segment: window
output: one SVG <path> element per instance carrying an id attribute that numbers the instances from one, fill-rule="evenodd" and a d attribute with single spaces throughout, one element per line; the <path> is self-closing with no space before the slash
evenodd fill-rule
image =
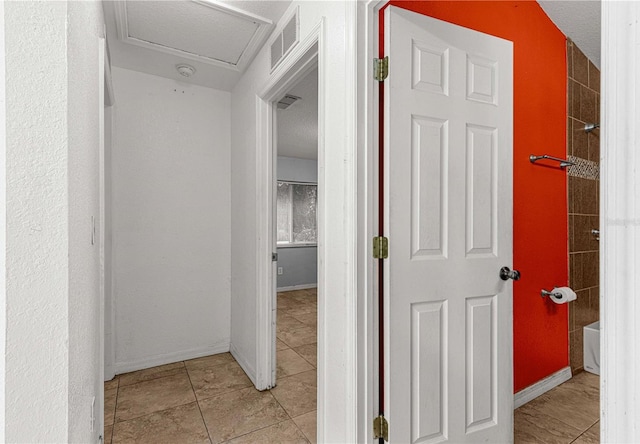
<path id="1" fill-rule="evenodd" d="M 278 181 L 277 188 L 277 242 L 279 246 L 314 245 L 317 243 L 317 220 L 316 216 L 317 194 L 317 184 L 301 183 Z"/>

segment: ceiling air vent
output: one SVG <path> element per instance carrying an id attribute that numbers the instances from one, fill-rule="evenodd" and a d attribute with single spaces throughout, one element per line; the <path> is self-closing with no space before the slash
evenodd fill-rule
<path id="1" fill-rule="evenodd" d="M 271 48 L 271 68 L 273 69 L 283 57 L 282 40 L 282 34 L 278 34 L 276 40 L 272 43 Z"/>
<path id="2" fill-rule="evenodd" d="M 298 11 L 296 8 L 293 14 L 282 29 L 279 31 L 271 45 L 271 69 L 273 70 L 284 58 L 299 40 Z"/>
<path id="3" fill-rule="evenodd" d="M 277 105 L 278 109 L 286 109 L 290 106 L 297 101 L 301 99 L 300 97 L 295 96 L 288 94 L 286 94 L 281 100 L 277 102 Z"/>

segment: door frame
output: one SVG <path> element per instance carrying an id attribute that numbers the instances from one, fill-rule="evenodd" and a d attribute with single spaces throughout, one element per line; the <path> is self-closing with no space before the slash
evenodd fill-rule
<path id="1" fill-rule="evenodd" d="M 104 36 L 98 39 L 98 85 L 99 153 L 98 157 L 99 167 L 99 231 L 98 235 L 99 257 L 99 305 L 100 361 L 98 365 L 100 383 L 111 379 L 115 376 L 114 367 L 114 343 L 113 339 L 114 319 L 112 294 L 107 295 L 105 282 L 106 274 L 106 267 L 112 265 L 106 263 L 106 209 L 107 205 L 106 184 L 109 179 L 106 175 L 107 168 L 106 161 L 106 127 L 105 123 L 106 109 L 114 104 L 114 95 L 108 46 L 105 26 Z M 98 388 L 98 404 L 96 413 L 98 430 L 100 437 L 104 432 L 104 384 L 100 384 Z M 109 344 L 110 356 L 105 355 L 105 323 L 110 321 L 111 329 L 111 334 L 109 338 Z M 111 316 L 110 320 L 105 319 L 106 305 L 109 304 Z"/>
<path id="2" fill-rule="evenodd" d="M 262 391 L 276 386 L 276 369 L 277 261 L 272 260 L 272 254 L 276 252 L 277 141 L 276 120 L 276 101 L 292 87 L 316 67 L 318 68 L 318 171 L 323 169 L 324 150 L 325 108 L 323 96 L 326 86 L 324 74 L 324 64 L 320 54 L 325 44 L 324 19 L 322 19 L 303 41 L 298 42 L 284 60 L 276 67 L 267 83 L 256 97 L 257 141 L 256 145 L 257 223 L 257 256 L 256 371 L 256 388 Z M 325 326 L 323 309 L 324 301 L 323 280 L 325 276 L 324 265 L 325 249 L 322 240 L 324 229 L 324 220 L 322 216 L 322 201 L 324 194 L 324 179 L 318 173 L 318 206 L 317 210 L 318 228 L 318 286 L 317 291 L 319 320 L 317 329 L 318 353 L 318 381 L 324 381 L 324 345 L 323 341 Z M 320 407 L 324 401 L 324 391 L 317 388 L 317 411 L 318 435 L 323 436 L 321 425 L 325 423 L 324 412 Z"/>
<path id="3" fill-rule="evenodd" d="M 372 420 L 378 416 L 379 387 L 378 368 L 379 364 L 378 343 L 378 274 L 377 261 L 372 256 L 371 239 L 378 235 L 379 189 L 379 107 L 378 82 L 373 79 L 372 70 L 373 59 L 378 57 L 379 37 L 378 12 L 387 4 L 389 0 L 368 0 L 364 2 L 357 2 L 356 20 L 357 52 L 357 157 L 357 211 L 362 220 L 358 224 L 357 274 L 358 302 L 357 359 L 358 388 L 357 411 L 357 442 L 373 442 Z"/>
<path id="4" fill-rule="evenodd" d="M 632 297 L 640 290 L 640 280 L 634 277 L 638 263 L 636 256 L 637 244 L 633 242 L 640 234 L 640 228 L 637 222 L 640 213 L 635 192 L 640 184 L 640 176 L 636 173 L 640 162 L 637 152 L 640 130 L 637 124 L 640 113 L 637 106 L 640 99 L 635 82 L 640 72 L 636 47 L 640 44 L 639 28 L 640 6 L 635 2 L 620 2 L 602 1 L 602 19 L 601 46 L 602 52 L 600 132 L 601 136 L 600 166 L 601 170 L 600 191 L 600 297 L 601 327 L 600 332 L 601 354 L 600 401 L 600 418 L 601 442 L 636 442 L 640 439 L 638 391 L 634 370 L 640 368 L 640 347 L 637 341 L 637 319 L 640 314 L 640 304 L 632 304 Z M 625 94 L 635 89 L 635 94 Z"/>
<path id="5" fill-rule="evenodd" d="M 104 75 L 100 81 L 104 89 L 101 93 L 103 102 L 100 106 L 101 143 L 100 162 L 100 260 L 101 265 L 100 288 L 103 302 L 101 318 L 110 325 L 110 332 L 108 344 L 109 355 L 104 357 L 104 380 L 112 380 L 115 376 L 115 309 L 113 290 L 113 280 L 112 263 L 106 263 L 106 234 L 107 230 L 106 209 L 111 204 L 107 202 L 107 182 L 111 182 L 111 178 L 106 176 L 107 166 L 106 150 L 112 150 L 113 137 L 115 95 L 113 85 L 108 41 L 105 36 L 103 53 L 104 63 Z M 110 293 L 106 293 L 106 268 L 111 269 Z M 105 131 L 111 132 L 110 146 L 106 146 L 106 138 Z M 105 126 L 107 111 L 110 115 L 110 127 Z M 104 312 L 109 306 L 110 319 L 104 319 Z M 102 338 L 103 347 L 106 347 L 105 338 Z M 104 336 L 105 329 L 103 324 L 101 330 Z M 106 26 L 103 34 L 106 36 Z"/>
<path id="6" fill-rule="evenodd" d="M 372 352 L 373 348 L 372 279 L 373 264 L 369 241 L 374 232 L 371 223 L 374 213 L 372 192 L 376 179 L 372 175 L 374 166 L 369 134 L 373 131 L 364 109 L 371 109 L 369 98 L 361 86 L 366 84 L 373 96 L 373 84 L 366 76 L 370 71 L 369 54 L 359 51 L 366 46 L 367 28 L 373 36 L 373 15 L 366 19 L 366 6 L 360 2 L 346 2 L 342 5 L 344 13 L 344 36 L 329 35 L 327 28 L 338 27 L 339 23 L 328 24 L 326 17 L 321 18 L 272 73 L 266 85 L 257 96 L 257 150 L 256 154 L 258 243 L 257 272 L 257 350 L 256 380 L 258 388 L 266 388 L 272 380 L 273 338 L 275 332 L 273 320 L 273 298 L 269 298 L 271 289 L 275 288 L 276 265 L 270 260 L 274 245 L 273 214 L 274 179 L 273 174 L 273 107 L 268 104 L 280 93 L 286 91 L 286 84 L 310 57 L 309 50 L 315 45 L 317 49 L 319 114 L 318 121 L 318 195 L 318 349 L 317 436 L 319 443 L 336 434 L 336 426 L 342 440 L 348 442 L 365 442 L 372 439 L 371 422 L 373 417 Z M 344 237 L 350 240 L 343 245 L 325 244 L 325 233 L 330 216 L 325 209 L 330 206 L 324 197 L 328 188 L 335 189 L 340 186 L 344 205 L 340 227 L 331 226 L 333 240 L 337 229 L 344 230 Z M 332 110 L 344 112 L 348 119 L 344 124 L 347 139 L 342 142 L 349 147 L 355 147 L 353 152 L 326 146 L 325 139 L 334 140 L 326 134 L 326 120 Z M 326 79 L 335 75 L 338 68 L 344 72 L 344 87 L 348 93 L 341 102 L 325 103 L 333 88 Z M 340 302 L 327 300 L 324 288 L 336 288 L 335 278 L 331 280 L 326 270 L 342 272 L 338 279 L 349 300 Z M 336 334 L 326 328 L 336 320 L 327 319 L 327 313 L 339 305 L 343 306 L 342 320 L 349 327 L 339 333 L 340 343 L 336 343 Z M 338 50 L 353 55 L 339 68 L 331 62 Z M 327 183 L 327 178 L 333 177 L 337 165 L 342 165 L 343 174 L 339 183 Z M 327 252 L 348 259 L 344 264 L 327 263 Z M 343 159 L 325 158 L 325 151 L 342 151 Z M 329 345 L 339 348 L 330 352 L 338 353 L 337 362 L 327 359 Z M 361 17 L 368 23 L 360 34 Z"/>
<path id="7" fill-rule="evenodd" d="M 5 378 L 6 372 L 6 345 L 7 301 L 6 241 L 7 225 L 7 194 L 6 190 L 7 176 L 7 145 L 6 130 L 7 126 L 6 109 L 6 79 L 5 56 L 5 34 L 3 31 L 0 35 L 0 128 L 4 129 L 0 136 L 0 245 L 4 251 L 0 256 L 0 442 L 5 442 L 6 414 L 5 392 L 6 388 Z M 5 30 L 5 21 L 4 2 L 0 2 L 0 29 Z"/>
<path id="8" fill-rule="evenodd" d="M 624 237 L 615 238 L 615 230 L 620 221 L 608 221 L 603 217 L 601 223 L 600 279 L 603 290 L 601 297 L 601 316 L 602 372 L 600 386 L 600 408 L 601 438 L 603 442 L 615 441 L 619 437 L 637 438 L 640 431 L 631 430 L 627 407 L 632 406 L 636 412 L 640 406 L 633 406 L 634 392 L 629 390 L 630 381 L 623 369 L 630 364 L 640 367 L 640 354 L 633 340 L 634 323 L 640 313 L 640 305 L 636 306 L 633 316 L 627 316 L 632 307 L 628 299 L 615 294 L 614 287 L 607 289 L 605 284 L 611 283 L 617 288 L 624 287 L 627 294 L 637 293 L 639 283 L 624 276 L 629 270 L 621 265 L 626 264 L 635 247 Z M 601 158 L 602 177 L 600 210 L 603 215 L 614 207 L 620 210 L 632 207 L 635 196 L 627 191 L 637 188 L 640 178 L 633 173 L 634 163 L 625 161 L 635 148 L 631 143 L 638 131 L 637 125 L 628 124 L 622 138 L 609 129 L 621 129 L 622 122 L 632 122 L 637 114 L 634 100 L 626 100 L 605 94 L 616 91 L 620 83 L 630 86 L 640 70 L 636 64 L 637 57 L 630 57 L 631 49 L 640 38 L 628 30 L 629 18 L 640 16 L 640 11 L 631 4 L 617 5 L 603 1 L 601 45 L 603 49 L 602 75 L 601 126 L 602 141 Z M 376 154 L 372 153 L 377 146 L 378 102 L 370 72 L 371 60 L 377 56 L 378 12 L 388 0 L 369 0 L 358 8 L 358 53 L 360 57 L 358 75 L 358 109 L 360 126 L 358 152 L 361 157 L 358 170 L 368 174 L 368 189 L 375 193 L 374 182 L 377 178 Z M 359 390 L 359 401 L 364 399 L 369 418 L 373 417 L 372 407 L 377 400 L 373 387 L 378 385 L 373 369 L 377 368 L 377 358 L 373 344 L 377 329 L 373 328 L 366 344 L 370 349 L 366 373 L 370 379 L 366 390 Z M 365 210 L 367 231 L 373 233 L 377 200 L 369 198 L 370 208 Z M 367 310 L 371 311 L 369 321 L 375 322 L 373 291 L 370 286 L 366 292 Z M 371 432 L 358 428 L 359 436 L 371 440 Z M 373 285 L 371 275 L 365 282 Z M 610 375 L 615 375 L 615 379 L 609 382 Z M 609 246 L 608 236 L 613 237 Z M 634 232 L 637 225 L 631 223 Z M 602 297 L 605 293 L 612 297 Z"/>
<path id="9" fill-rule="evenodd" d="M 262 391 L 276 386 L 276 349 L 276 298 L 277 262 L 272 260 L 272 253 L 276 253 L 275 219 L 277 145 L 276 116 L 275 109 L 276 101 L 296 83 L 317 66 L 319 70 L 318 89 L 319 100 L 318 121 L 318 168 L 321 168 L 321 154 L 324 150 L 322 134 L 324 130 L 324 105 L 320 98 L 325 87 L 320 73 L 322 69 L 318 55 L 322 38 L 323 22 L 320 22 L 305 40 L 298 43 L 287 57 L 274 71 L 269 81 L 257 96 L 257 122 L 256 165 L 258 197 L 257 201 L 258 259 L 256 350 L 256 388 Z M 319 259 L 318 282 L 318 301 L 323 299 L 322 288 L 320 284 L 322 273 Z M 318 241 L 318 256 L 323 257 L 323 251 Z M 324 325 L 319 322 L 318 333 L 319 339 Z M 318 216 L 318 231 L 320 235 L 322 219 Z M 318 183 L 318 191 L 321 191 L 320 177 Z"/>
<path id="10" fill-rule="evenodd" d="M 104 317 L 105 311 L 105 241 L 104 237 L 105 229 L 105 165 L 105 94 L 106 90 L 105 85 L 107 60 L 106 55 L 106 38 L 101 36 L 98 40 L 98 80 L 99 84 L 98 91 L 99 149 L 98 157 L 99 183 L 99 214 L 98 218 L 99 228 L 98 238 L 99 256 L 99 328 L 100 335 L 99 346 L 99 360 L 98 367 L 99 379 L 98 394 L 99 402 L 97 411 L 98 433 L 101 438 L 104 432 L 104 401 L 105 359 L 105 336 L 104 331 L 105 321 Z M 95 220 L 92 235 L 95 237 Z"/>

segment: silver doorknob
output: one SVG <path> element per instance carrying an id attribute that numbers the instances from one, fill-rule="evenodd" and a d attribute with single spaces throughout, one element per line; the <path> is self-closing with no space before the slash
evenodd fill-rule
<path id="1" fill-rule="evenodd" d="M 501 279 L 505 281 L 509 279 L 516 281 L 520 279 L 520 272 L 516 270 L 510 270 L 510 268 L 505 266 L 500 269 L 500 273 L 499 274 Z"/>

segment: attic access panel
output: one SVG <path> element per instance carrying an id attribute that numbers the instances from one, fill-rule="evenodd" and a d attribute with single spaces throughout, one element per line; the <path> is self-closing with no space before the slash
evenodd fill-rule
<path id="1" fill-rule="evenodd" d="M 116 2 L 116 21 L 119 37 L 123 42 L 238 71 L 242 71 L 260 48 L 272 25 L 270 20 L 227 5 L 209 0 L 173 1 L 127 1 Z"/>

